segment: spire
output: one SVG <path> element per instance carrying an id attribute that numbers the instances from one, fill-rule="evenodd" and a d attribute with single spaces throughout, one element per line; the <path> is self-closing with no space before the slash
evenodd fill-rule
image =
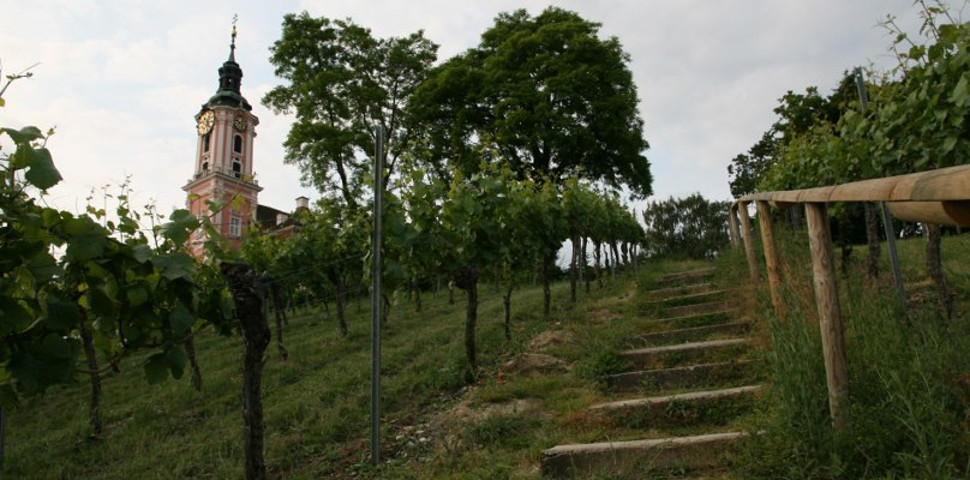
<path id="1" fill-rule="evenodd" d="M 235 59 L 234 57 L 236 36 L 237 34 L 236 26 L 238 19 L 238 14 L 234 14 L 231 33 L 231 38 L 230 53 L 228 61 L 235 63 Z"/>
<path id="2" fill-rule="evenodd" d="M 237 35 L 236 24 L 238 20 L 238 15 L 234 15 L 232 24 L 230 50 L 230 54 L 227 60 L 218 71 L 219 75 L 219 86 L 217 92 L 203 107 L 214 105 L 225 105 L 243 108 L 247 110 L 252 110 L 251 105 L 242 97 L 240 88 L 243 75 L 242 69 L 235 60 L 236 38 Z"/>

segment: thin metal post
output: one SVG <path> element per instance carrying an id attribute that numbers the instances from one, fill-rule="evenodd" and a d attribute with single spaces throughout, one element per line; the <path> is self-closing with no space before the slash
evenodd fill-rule
<path id="1" fill-rule="evenodd" d="M 899 259 L 895 241 L 895 230 L 893 226 L 892 218 L 885 202 L 879 202 L 883 222 L 887 238 L 887 247 L 889 250 L 895 285 L 900 301 L 905 303 L 906 296 L 903 283 Z M 861 67 L 856 67 L 854 71 L 856 84 L 858 93 L 863 110 L 867 109 L 868 101 L 868 95 L 864 80 L 864 74 Z"/>
<path id="2" fill-rule="evenodd" d="M 905 303 L 906 296 L 901 274 L 900 262 L 896 246 L 895 229 L 894 229 L 892 217 L 885 202 L 880 202 L 880 208 L 887 238 L 887 246 L 889 250 L 894 279 L 895 286 L 899 296 L 900 302 Z"/>
<path id="3" fill-rule="evenodd" d="M 382 269 L 381 248 L 383 237 L 382 227 L 383 161 L 383 126 L 376 126 L 376 147 L 374 169 L 374 215 L 373 262 L 372 280 L 373 284 L 372 295 L 372 378 L 371 439 L 372 461 L 375 465 L 380 464 L 380 376 L 381 354 L 380 344 L 381 304 L 381 287 Z"/>

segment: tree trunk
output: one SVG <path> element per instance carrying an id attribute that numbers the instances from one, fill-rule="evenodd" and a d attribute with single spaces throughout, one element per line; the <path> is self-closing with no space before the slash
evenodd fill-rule
<path id="1" fill-rule="evenodd" d="M 382 324 L 386 324 L 389 320 L 390 308 L 390 299 L 385 289 L 381 294 L 382 300 L 382 305 L 381 318 Z"/>
<path id="2" fill-rule="evenodd" d="M 272 301 L 274 308 L 274 314 L 276 326 L 276 335 L 278 351 L 280 358 L 284 361 L 288 359 L 288 352 L 284 345 L 283 334 L 283 326 L 286 321 L 285 312 L 282 306 L 282 293 L 279 283 L 275 283 L 270 287 L 270 292 L 272 296 Z"/>
<path id="3" fill-rule="evenodd" d="M 263 454 L 264 429 L 261 396 L 261 378 L 264 354 L 270 342 L 271 333 L 263 307 L 264 298 L 250 267 L 244 264 L 234 264 L 224 263 L 222 267 L 236 306 L 236 314 L 241 326 L 245 344 L 243 374 L 243 398 L 245 474 L 246 480 L 264 480 L 267 476 Z"/>
<path id="4" fill-rule="evenodd" d="M 5 408 L 0 407 L 0 473 L 4 472 L 5 456 L 5 443 L 6 423 L 7 417 Z"/>
<path id="5" fill-rule="evenodd" d="M 514 276 L 510 273 L 507 282 L 505 293 L 503 297 L 504 319 L 504 332 L 506 341 L 510 343 L 512 339 L 511 332 L 511 322 L 510 303 L 511 297 L 514 287 Z"/>
<path id="6" fill-rule="evenodd" d="M 538 272 L 540 261 L 538 258 L 534 258 L 532 266 L 531 283 L 532 286 L 535 287 L 537 283 Z"/>
<path id="7" fill-rule="evenodd" d="M 879 275 L 880 242 L 878 228 L 878 222 L 876 206 L 873 202 L 865 202 L 864 207 L 868 250 L 867 267 L 867 278 L 870 280 L 876 280 Z"/>
<path id="8" fill-rule="evenodd" d="M 578 269 L 579 267 L 579 251 L 580 243 L 578 239 L 578 233 L 574 233 L 571 238 L 572 252 L 570 266 L 570 299 L 573 304 L 577 301 L 577 283 L 579 275 Z"/>
<path id="9" fill-rule="evenodd" d="M 613 257 L 612 268 L 612 279 L 615 283 L 615 277 L 619 262 L 620 259 L 616 241 L 612 241 L 610 245 Z"/>
<path id="10" fill-rule="evenodd" d="M 85 311 L 81 308 L 81 321 L 79 325 L 79 332 L 82 340 L 82 344 L 91 385 L 91 392 L 89 410 L 89 422 L 95 438 L 100 437 L 103 431 L 103 426 L 100 413 L 101 381 L 97 358 L 93 343 L 93 336 L 91 331 L 86 324 L 87 320 L 87 316 Z"/>
<path id="11" fill-rule="evenodd" d="M 190 327 L 183 342 L 184 347 L 192 370 L 191 383 L 193 387 L 196 391 L 201 391 L 203 381 L 200 369 L 198 363 L 194 343 L 194 335 Z"/>
<path id="12" fill-rule="evenodd" d="M 603 285 L 602 281 L 601 268 L 601 242 L 597 241 L 594 244 L 594 256 L 595 260 L 594 271 L 597 281 L 598 287 L 602 289 Z"/>
<path id="13" fill-rule="evenodd" d="M 422 300 L 421 296 L 420 283 L 417 277 L 412 277 L 412 288 L 414 293 L 415 303 L 415 308 L 416 312 L 422 312 Z"/>
<path id="14" fill-rule="evenodd" d="M 937 287 L 941 309 L 948 320 L 951 318 L 953 306 L 952 295 L 942 268 L 941 253 L 941 227 L 937 224 L 926 224 L 927 237 L 926 256 L 926 264 L 928 273 L 933 279 Z"/>
<path id="15" fill-rule="evenodd" d="M 344 290 L 343 282 L 339 275 L 334 275 L 331 279 L 335 289 L 335 303 L 341 337 L 346 337 L 348 334 L 348 328 L 345 317 Z"/>
<path id="16" fill-rule="evenodd" d="M 550 285 L 551 281 L 551 264 L 552 262 L 551 255 L 542 255 L 541 265 L 542 269 L 543 297 L 543 313 L 545 318 L 549 318 L 551 307 L 551 289 Z"/>
<path id="17" fill-rule="evenodd" d="M 455 273 L 455 283 L 457 287 L 466 291 L 467 298 L 465 332 L 465 343 L 467 362 L 465 376 L 465 380 L 469 383 L 473 382 L 477 376 L 476 335 L 475 337 L 477 318 L 478 296 L 477 287 L 479 274 L 477 268 L 473 266 L 464 268 Z"/>
<path id="18" fill-rule="evenodd" d="M 590 289 L 590 280 L 588 272 L 586 271 L 587 263 L 587 255 L 586 255 L 588 243 L 588 237 L 582 237 L 581 260 L 580 276 L 581 282 L 585 284 L 585 293 L 589 295 Z"/>

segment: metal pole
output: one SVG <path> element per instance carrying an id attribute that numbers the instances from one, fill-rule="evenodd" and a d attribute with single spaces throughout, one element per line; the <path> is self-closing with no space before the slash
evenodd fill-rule
<path id="1" fill-rule="evenodd" d="M 895 285 L 897 291 L 901 302 L 905 302 L 906 296 L 901 273 L 900 262 L 896 246 L 895 231 L 892 218 L 886 203 L 880 201 L 881 213 L 887 237 L 887 245 L 889 250 Z"/>
<path id="2" fill-rule="evenodd" d="M 887 238 L 887 247 L 889 251 L 893 273 L 895 286 L 901 302 L 905 302 L 906 297 L 902 279 L 900 264 L 895 239 L 895 231 L 891 215 L 885 202 L 879 202 L 881 215 Z M 862 108 L 866 109 L 869 101 L 866 87 L 864 81 L 864 75 L 861 67 L 856 67 L 854 72 L 856 84 Z"/>
<path id="3" fill-rule="evenodd" d="M 380 340 L 381 306 L 381 286 L 382 270 L 381 247 L 383 238 L 382 225 L 383 157 L 383 130 L 382 126 L 376 126 L 376 149 L 374 175 L 374 214 L 373 263 L 372 279 L 373 283 L 372 296 L 372 378 L 371 439 L 372 461 L 375 465 L 380 464 L 380 365 L 381 361 Z"/>

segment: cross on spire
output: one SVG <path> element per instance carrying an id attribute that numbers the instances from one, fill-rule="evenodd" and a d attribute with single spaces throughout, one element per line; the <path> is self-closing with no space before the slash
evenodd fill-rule
<path id="1" fill-rule="evenodd" d="M 238 14 L 234 14 L 232 21 L 231 39 L 231 43 L 230 47 L 231 49 L 229 61 L 234 61 L 234 52 L 236 47 L 235 44 L 237 32 L 236 26 L 238 21 Z"/>

